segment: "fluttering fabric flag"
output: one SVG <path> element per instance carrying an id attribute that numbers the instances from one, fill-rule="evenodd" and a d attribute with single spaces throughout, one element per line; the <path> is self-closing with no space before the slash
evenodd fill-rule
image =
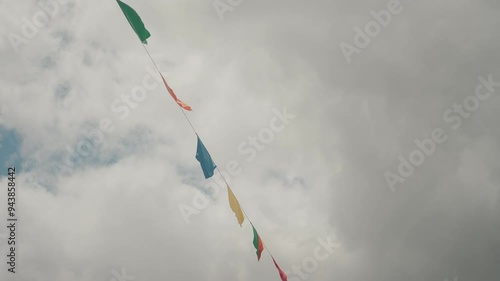
<path id="1" fill-rule="evenodd" d="M 205 178 L 207 179 L 213 176 L 216 166 L 211 157 L 209 153 L 200 139 L 198 135 L 197 137 L 197 146 L 196 159 L 200 162 Z"/>
<path id="2" fill-rule="evenodd" d="M 287 275 L 284 273 L 275 260 L 273 256 L 272 258 L 274 263 L 278 271 L 282 281 L 287 281 Z"/>
<path id="3" fill-rule="evenodd" d="M 134 9 L 119 0 L 117 0 L 118 3 L 129 23 L 143 44 L 147 44 L 147 39 L 151 36 L 150 32 L 146 29 L 144 24 L 140 17 Z"/>
<path id="4" fill-rule="evenodd" d="M 229 186 L 227 186 L 228 192 L 229 203 L 232 210 L 234 213 L 241 227 L 244 221 L 244 215 L 240 205 L 237 199 Z"/>
<path id="5" fill-rule="evenodd" d="M 179 99 L 177 97 L 173 90 L 174 89 L 171 89 L 163 75 L 160 73 L 161 76 L 165 86 L 172 97 L 179 106 L 184 109 L 188 111 L 192 111 L 192 108 L 188 105 Z"/>
<path id="6" fill-rule="evenodd" d="M 254 226 L 252 225 L 254 236 L 253 244 L 257 251 L 256 252 L 258 259 L 259 262 L 260 260 L 262 251 L 264 250 L 264 245 Z"/>

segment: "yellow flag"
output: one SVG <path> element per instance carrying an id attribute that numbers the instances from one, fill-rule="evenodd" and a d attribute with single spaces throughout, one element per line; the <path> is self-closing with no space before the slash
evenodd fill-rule
<path id="1" fill-rule="evenodd" d="M 239 223 L 241 227 L 244 221 L 244 215 L 239 203 L 237 199 L 229 186 L 227 186 L 228 190 L 228 193 L 229 203 L 232 210 L 235 214 Z"/>

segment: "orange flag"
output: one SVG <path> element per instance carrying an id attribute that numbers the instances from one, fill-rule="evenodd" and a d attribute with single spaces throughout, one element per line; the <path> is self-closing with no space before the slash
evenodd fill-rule
<path id="1" fill-rule="evenodd" d="M 160 74 L 161 76 L 165 86 L 172 97 L 176 102 L 179 106 L 188 111 L 192 111 L 192 108 L 188 105 L 179 99 L 177 97 L 172 88 L 171 89 L 166 81 L 166 80 L 160 72 Z"/>
<path id="2" fill-rule="evenodd" d="M 236 217 L 241 227 L 244 220 L 244 215 L 239 203 L 237 199 L 229 186 L 227 186 L 228 191 L 228 195 L 230 207 L 235 214 Z"/>

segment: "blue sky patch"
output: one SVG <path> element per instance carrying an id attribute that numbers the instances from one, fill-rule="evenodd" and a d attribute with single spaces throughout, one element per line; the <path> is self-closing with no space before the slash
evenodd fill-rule
<path id="1" fill-rule="evenodd" d="M 20 150 L 22 143 L 22 139 L 20 135 L 14 130 L 8 130 L 0 126 L 0 175 L 4 172 L 1 172 L 9 167 L 16 167 L 16 171 L 22 169 L 21 161 Z"/>

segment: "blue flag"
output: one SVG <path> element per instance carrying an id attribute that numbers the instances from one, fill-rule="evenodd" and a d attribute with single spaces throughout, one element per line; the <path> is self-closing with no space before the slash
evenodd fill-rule
<path id="1" fill-rule="evenodd" d="M 200 162 L 205 178 L 207 179 L 213 176 L 216 166 L 211 157 L 209 153 L 202 142 L 198 136 L 197 150 L 196 155 L 196 159 Z"/>

